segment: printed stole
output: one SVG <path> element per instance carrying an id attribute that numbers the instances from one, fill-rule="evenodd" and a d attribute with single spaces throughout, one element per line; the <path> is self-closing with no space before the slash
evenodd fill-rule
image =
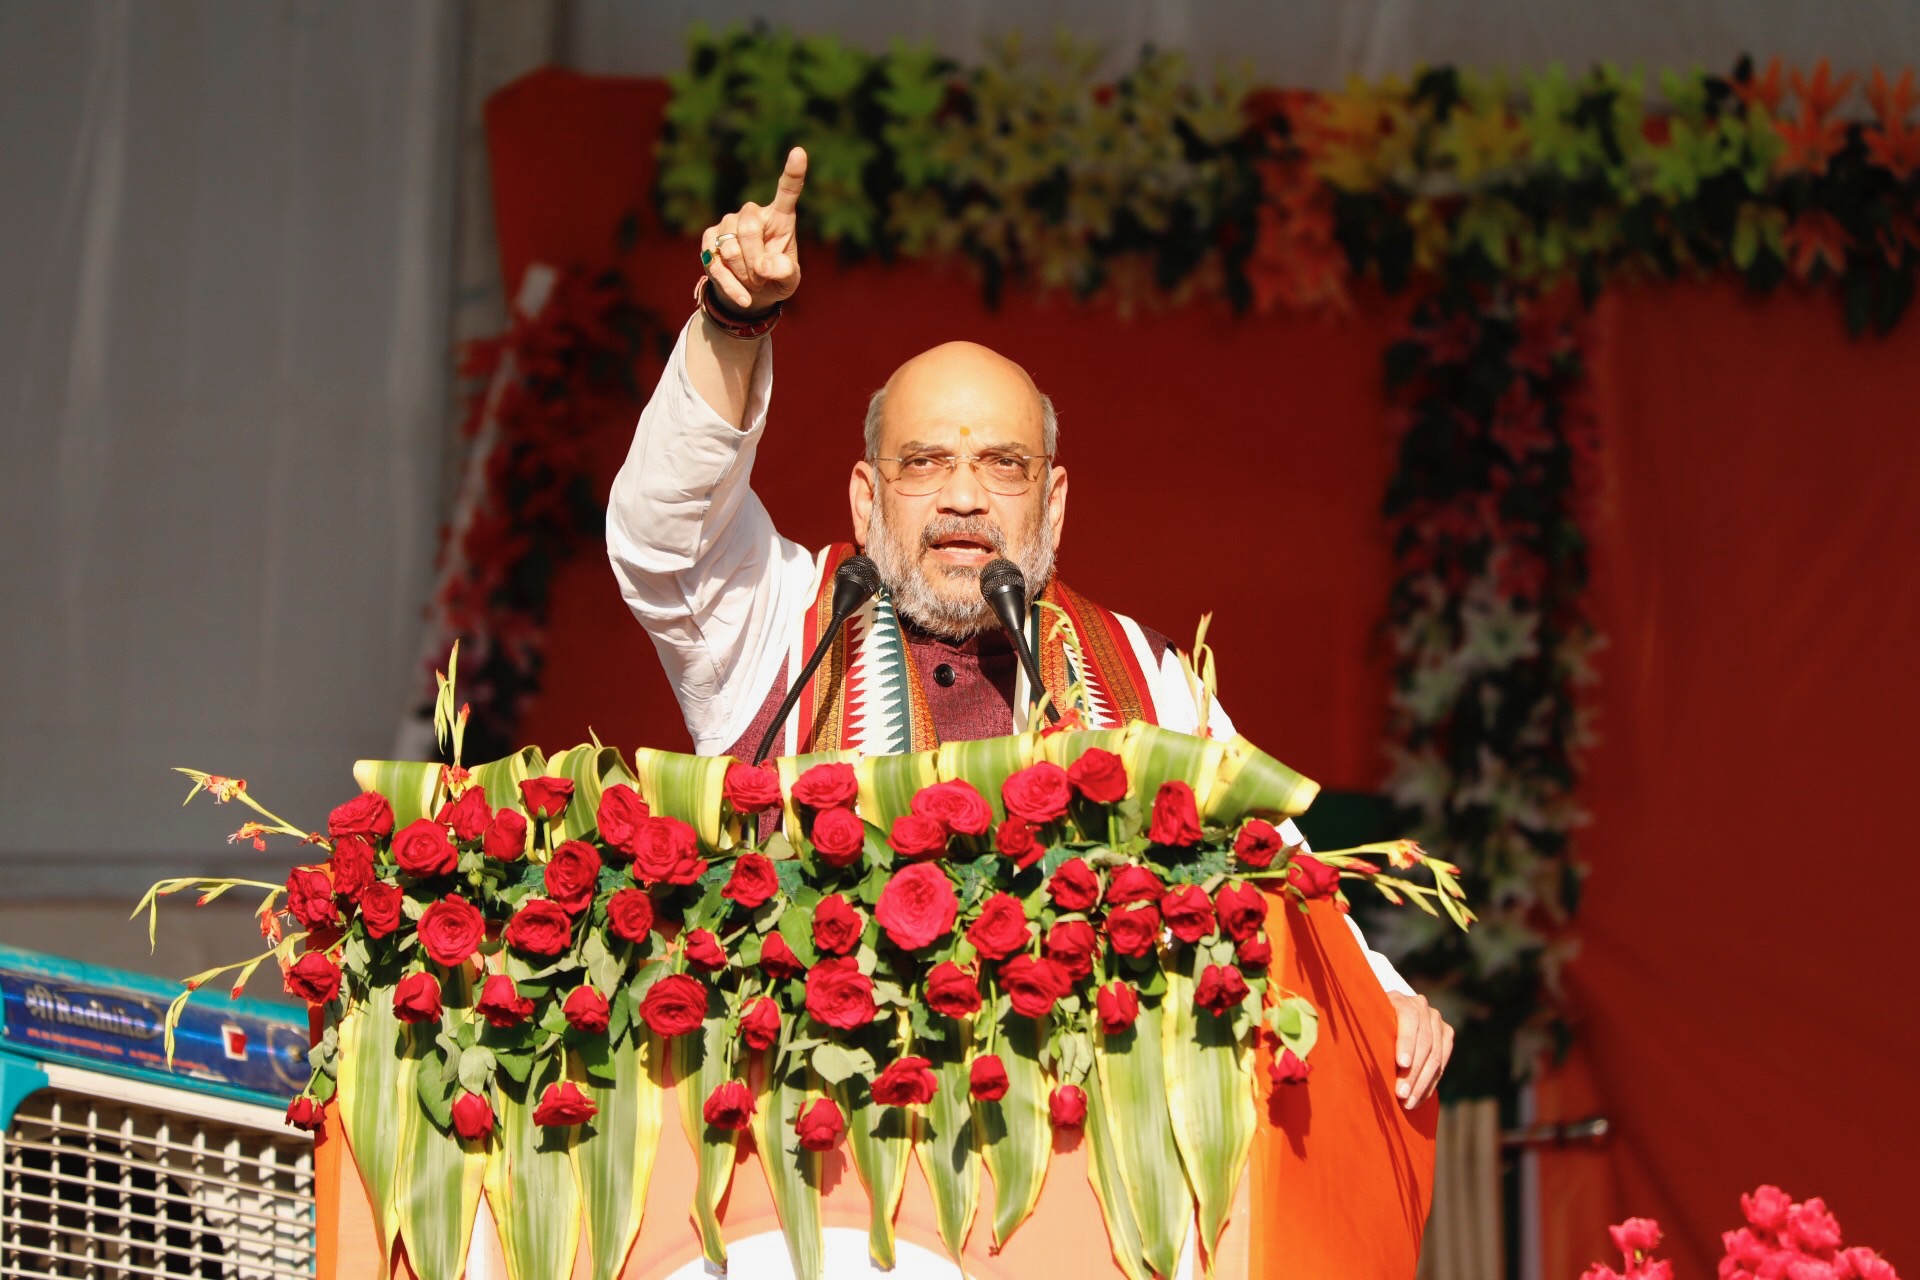
<path id="1" fill-rule="evenodd" d="M 882 589 L 840 629 L 784 730 L 784 755 L 844 748 L 878 755 L 931 750 L 939 745 L 921 681 L 888 592 Z M 1118 616 L 1054 578 L 1039 598 L 1065 612 L 1078 639 L 1088 669 L 1083 673 L 1055 624 L 1059 615 L 1031 604 L 1026 635 L 1037 656 L 1045 689 L 1064 712 L 1068 687 L 1084 679 L 1093 728 L 1116 727 L 1135 719 L 1158 723 L 1141 658 Z M 788 657 L 788 670 L 798 670 L 832 619 L 833 573 L 857 548 L 838 542 L 818 553 L 814 599 Z M 1019 726 L 1033 698 L 1023 668 L 1017 676 L 1015 722 Z"/>

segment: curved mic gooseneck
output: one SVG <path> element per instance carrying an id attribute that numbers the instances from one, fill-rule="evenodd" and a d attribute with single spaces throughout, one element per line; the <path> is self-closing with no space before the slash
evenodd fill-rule
<path id="1" fill-rule="evenodd" d="M 1004 557 L 992 561 L 981 570 L 980 578 L 981 594 L 1010 636 L 1036 696 L 1044 693 L 1044 684 L 1035 654 L 1028 642 L 1025 631 L 1027 608 L 1025 578 L 1019 567 Z M 1046 709 L 1050 722 L 1059 722 L 1060 710 L 1049 700 Z"/>
<path id="2" fill-rule="evenodd" d="M 773 720 L 763 734 L 751 763 L 757 767 L 765 759 L 797 701 L 801 691 L 812 677 L 847 619 L 873 596 L 882 584 L 874 560 L 865 555 L 854 555 L 842 562 L 835 572 L 830 625 L 824 630 L 806 664 L 791 685 Z"/>

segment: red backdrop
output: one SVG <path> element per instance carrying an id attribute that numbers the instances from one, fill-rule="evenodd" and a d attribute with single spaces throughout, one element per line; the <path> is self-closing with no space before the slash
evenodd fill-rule
<path id="1" fill-rule="evenodd" d="M 1604 1219 L 1618 1211 L 1662 1216 L 1687 1274 L 1712 1275 L 1706 1252 L 1737 1216 L 1737 1193 L 1764 1179 L 1829 1199 L 1850 1236 L 1920 1268 L 1920 1227 L 1897 1209 L 1914 1177 L 1916 1126 L 1905 1088 L 1920 1042 L 1907 1002 L 1900 926 L 1871 907 L 1879 899 L 1905 909 L 1920 879 L 1902 855 L 1901 786 L 1917 758 L 1904 733 L 1920 714 L 1920 675 L 1909 658 L 1920 623 L 1913 559 L 1920 550 L 1920 435 L 1906 397 L 1920 349 L 1920 320 L 1887 341 L 1849 342 L 1830 298 L 1785 295 L 1755 303 L 1727 288 L 1617 289 L 1603 305 L 1594 360 L 1609 486 L 1596 534 L 1596 610 L 1611 641 L 1598 694 L 1602 737 L 1583 796 L 1595 819 L 1580 845 L 1594 872 L 1579 924 L 1586 950 L 1572 971 L 1586 1058 L 1545 1101 L 1580 1113 L 1587 1087 L 1620 1136 L 1605 1155 L 1554 1157 L 1544 1174 L 1551 1278 L 1605 1252 Z M 1061 408 L 1064 460 L 1074 479 L 1063 571 L 1097 597 L 1180 639 L 1212 608 L 1226 701 L 1248 736 L 1330 787 L 1370 787 L 1380 780 L 1385 663 L 1377 628 L 1390 573 L 1378 507 L 1390 463 L 1379 359 L 1396 317 L 1385 303 L 1338 324 L 1288 317 L 1237 319 L 1213 304 L 1123 319 L 1102 308 L 1017 295 L 989 314 L 965 271 L 918 266 L 841 268 L 819 250 L 775 343 L 777 397 L 756 483 L 786 533 L 811 545 L 846 534 L 845 483 L 866 395 L 909 355 L 951 337 L 977 339 L 1025 363 Z M 506 279 L 531 261 L 603 265 L 620 213 L 645 207 L 664 85 L 542 72 L 498 95 L 487 110 Z M 685 745 L 671 691 L 597 554 L 565 569 L 557 587 L 545 690 L 524 735 L 550 749 L 582 740 L 590 724 L 610 744 Z M 627 266 L 645 302 L 677 325 L 698 267 L 693 242 L 660 234 L 652 221 Z M 631 426 L 612 423 L 597 451 L 602 491 L 624 455 Z"/>

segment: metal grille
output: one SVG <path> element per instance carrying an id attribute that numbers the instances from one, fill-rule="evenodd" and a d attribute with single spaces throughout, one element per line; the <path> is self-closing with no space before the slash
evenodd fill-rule
<path id="1" fill-rule="evenodd" d="M 0 1143 L 0 1277 L 217 1277 L 226 1280 L 305 1280 L 315 1275 L 315 1217 L 312 1143 L 302 1136 L 59 1088 L 48 1088 L 26 1098 Z"/>

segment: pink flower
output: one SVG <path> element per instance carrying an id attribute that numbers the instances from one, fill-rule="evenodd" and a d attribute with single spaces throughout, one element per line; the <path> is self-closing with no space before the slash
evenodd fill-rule
<path id="1" fill-rule="evenodd" d="M 1750 1225 L 1758 1231 L 1777 1235 L 1785 1229 L 1792 1204 L 1791 1197 L 1775 1185 L 1762 1185 L 1753 1192 L 1741 1196 L 1742 1210 Z"/>
<path id="2" fill-rule="evenodd" d="M 1608 1228 L 1613 1244 L 1630 1260 L 1636 1252 L 1650 1253 L 1659 1246 L 1663 1234 L 1657 1221 L 1647 1218 L 1635 1217 Z"/>
<path id="3" fill-rule="evenodd" d="M 1823 1198 L 1813 1197 L 1802 1203 L 1791 1206 L 1788 1211 L 1785 1239 L 1809 1253 L 1837 1249 L 1842 1241 L 1842 1233 L 1836 1219 L 1826 1208 Z"/>

